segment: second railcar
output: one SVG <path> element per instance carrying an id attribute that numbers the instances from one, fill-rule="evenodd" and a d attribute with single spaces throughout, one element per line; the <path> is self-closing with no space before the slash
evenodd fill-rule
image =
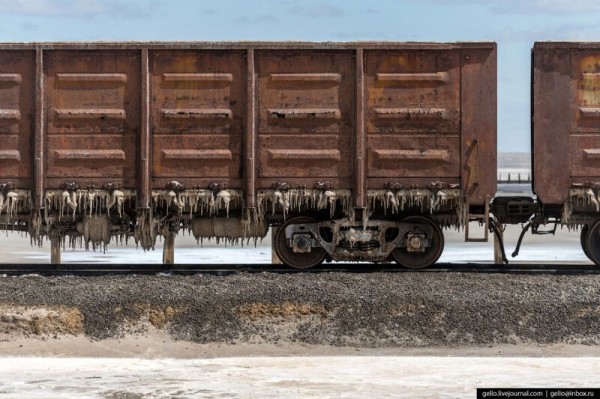
<path id="1" fill-rule="evenodd" d="M 532 156 L 533 188 L 536 198 L 507 198 L 494 200 L 493 214 L 503 223 L 527 222 L 524 232 L 531 227 L 534 233 L 546 233 L 539 230 L 542 225 L 564 225 L 580 230 L 582 250 L 596 265 L 600 265 L 600 62 L 600 43 L 586 42 L 536 42 L 532 50 L 532 132 Z"/>

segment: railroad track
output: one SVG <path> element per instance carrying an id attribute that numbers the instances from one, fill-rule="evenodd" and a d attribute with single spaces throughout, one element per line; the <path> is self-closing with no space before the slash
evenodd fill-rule
<path id="1" fill-rule="evenodd" d="M 600 274 L 600 267 L 586 264 L 514 264 L 504 265 L 475 263 L 459 264 L 442 263 L 423 269 L 413 269 L 401 268 L 394 264 L 331 263 L 305 270 L 297 270 L 280 265 L 264 264 L 180 264 L 176 265 L 148 264 L 65 264 L 58 265 L 44 264 L 0 264 L 0 275 L 13 276 L 29 275 L 58 276 L 147 275 L 165 274 L 170 275 L 186 275 L 201 274 L 222 276 L 243 273 L 261 273 L 265 272 L 283 274 L 310 273 L 372 273 L 376 272 L 399 273 L 488 273 L 537 274 L 559 274 L 563 275 L 580 274 Z"/>

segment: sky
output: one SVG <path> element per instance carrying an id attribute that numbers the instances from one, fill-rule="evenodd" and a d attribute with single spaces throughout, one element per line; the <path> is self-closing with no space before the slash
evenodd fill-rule
<path id="1" fill-rule="evenodd" d="M 0 0 L 0 42 L 41 41 L 151 40 L 156 41 L 185 40 L 196 41 L 279 40 L 332 41 L 378 40 L 401 41 L 438 41 L 443 42 L 492 40 L 498 42 L 498 148 L 504 152 L 528 152 L 530 147 L 530 50 L 535 40 L 600 41 L 600 0 L 342 0 L 219 0 L 203 1 L 181 0 L 162 1 L 156 0 Z"/>

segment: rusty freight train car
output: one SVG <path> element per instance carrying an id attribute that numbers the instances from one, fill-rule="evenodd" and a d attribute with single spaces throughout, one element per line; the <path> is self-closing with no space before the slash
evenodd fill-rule
<path id="1" fill-rule="evenodd" d="M 533 190 L 538 199 L 512 199 L 512 214 L 507 203 L 493 211 L 496 216 L 510 215 L 508 219 L 500 218 L 503 223 L 528 222 L 523 232 L 531 226 L 536 234 L 539 226 L 551 223 L 565 225 L 581 229 L 581 243 L 583 251 L 595 264 L 600 265 L 600 165 L 600 65 L 600 43 L 552 42 L 536 42 L 532 51 L 532 150 Z"/>
<path id="2" fill-rule="evenodd" d="M 467 220 L 488 221 L 488 205 L 496 190 L 496 43 L 487 42 L 451 43 L 190 43 L 62 43 L 0 44 L 0 225 L 3 229 L 27 231 L 37 243 L 49 238 L 55 252 L 60 242 L 90 246 L 106 245 L 114 237 L 132 237 L 145 249 L 153 247 L 158 235 L 165 235 L 167 247 L 178 230 L 190 230 L 196 238 L 244 239 L 264 236 L 269 226 L 278 226 L 274 248 L 284 263 L 297 268 L 313 267 L 326 259 L 384 261 L 392 259 L 408 267 L 424 267 L 437 261 L 443 249 L 443 227 L 468 225 Z"/>

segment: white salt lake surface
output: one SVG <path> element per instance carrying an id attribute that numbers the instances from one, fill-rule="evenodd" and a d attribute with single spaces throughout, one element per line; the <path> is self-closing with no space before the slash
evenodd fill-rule
<path id="1" fill-rule="evenodd" d="M 169 359 L 47 358 L 0 358 L 0 397 L 5 398 L 416 398 L 475 398 L 476 388 L 561 387 L 600 387 L 600 357 L 562 358 L 425 357 L 369 356 L 347 356 L 343 357 L 258 357 L 173 360 Z"/>

